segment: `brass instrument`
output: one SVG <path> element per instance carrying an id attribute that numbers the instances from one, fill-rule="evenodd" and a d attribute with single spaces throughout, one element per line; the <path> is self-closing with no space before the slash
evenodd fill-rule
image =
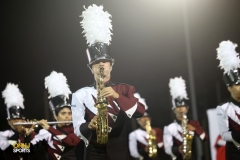
<path id="1" fill-rule="evenodd" d="M 187 129 L 188 120 L 186 115 L 183 115 L 182 125 L 182 129 L 183 145 L 183 159 L 185 160 L 189 160 L 191 159 L 192 151 L 192 145 L 193 135 L 188 132 Z"/>
<path id="2" fill-rule="evenodd" d="M 151 158 L 153 158 L 157 156 L 157 149 L 156 134 L 155 136 L 152 132 L 152 129 L 150 124 L 150 120 L 147 120 L 146 123 L 146 127 L 145 125 L 147 134 L 148 148 L 148 156 Z"/>
<path id="3" fill-rule="evenodd" d="M 109 103 L 108 102 L 106 98 L 100 96 L 101 92 L 101 90 L 105 87 L 104 84 L 104 68 L 102 67 L 100 67 L 100 76 L 99 78 L 96 82 L 97 96 L 97 100 L 95 104 L 95 106 L 98 110 L 97 117 L 97 127 L 96 131 L 97 137 L 97 143 L 102 144 L 103 144 L 107 143 L 108 139 L 108 112 L 107 107 Z"/>

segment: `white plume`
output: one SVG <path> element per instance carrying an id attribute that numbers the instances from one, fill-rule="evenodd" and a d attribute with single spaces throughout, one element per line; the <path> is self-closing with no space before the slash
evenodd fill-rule
<path id="1" fill-rule="evenodd" d="M 176 78 L 171 78 L 169 84 L 170 89 L 170 93 L 172 97 L 172 99 L 174 99 L 178 97 L 186 99 L 188 99 L 186 90 L 186 86 L 185 81 L 181 78 L 183 77 L 174 77 Z"/>
<path id="2" fill-rule="evenodd" d="M 24 109 L 24 105 L 23 104 L 24 100 L 23 96 L 18 87 L 19 86 L 11 83 L 7 83 L 7 85 L 5 89 L 2 93 L 2 97 L 5 99 L 5 103 L 7 106 L 7 108 L 11 108 L 13 106 L 18 106 L 22 108 L 23 109 Z"/>
<path id="3" fill-rule="evenodd" d="M 221 60 L 220 61 L 219 67 L 224 70 L 224 74 L 230 72 L 228 71 L 233 70 L 239 68 L 240 61 L 239 56 L 239 55 L 235 50 L 235 49 L 237 46 L 237 44 L 235 44 L 232 42 L 228 40 L 229 41 L 223 41 L 219 44 L 219 48 L 217 48 L 217 59 Z"/>
<path id="4" fill-rule="evenodd" d="M 137 98 L 138 98 L 139 102 L 143 104 L 145 106 L 145 110 L 149 109 L 148 108 L 147 103 L 146 105 L 145 99 L 141 97 L 139 93 L 134 93 L 134 97 Z"/>
<path id="5" fill-rule="evenodd" d="M 83 19 L 80 23 L 83 29 L 84 36 L 86 37 L 87 43 L 90 47 L 93 43 L 100 42 L 105 43 L 109 45 L 111 40 L 111 35 L 112 35 L 111 31 L 112 29 L 111 18 L 110 20 L 111 15 L 106 11 L 104 13 L 103 8 L 103 6 L 98 6 L 94 4 L 91 7 L 91 5 L 87 8 L 84 7 L 85 11 L 83 11 L 81 16 L 79 17 L 83 17 Z"/>
<path id="6" fill-rule="evenodd" d="M 64 73 L 57 73 L 56 71 L 52 71 L 50 75 L 46 77 L 45 78 L 45 88 L 49 90 L 48 91 L 50 95 L 48 98 L 52 98 L 59 95 L 63 95 L 67 97 L 68 98 L 69 98 L 69 94 L 71 94 L 71 92 L 67 83 L 67 79 L 66 78 L 63 74 Z"/>

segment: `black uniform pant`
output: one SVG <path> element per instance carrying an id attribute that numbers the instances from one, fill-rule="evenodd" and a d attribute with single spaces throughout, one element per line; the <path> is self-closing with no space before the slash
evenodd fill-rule
<path id="1" fill-rule="evenodd" d="M 90 141 L 89 145 L 85 149 L 85 160 L 129 160 L 129 156 L 128 149 L 127 141 L 125 139 L 111 138 L 110 138 L 106 144 L 97 144 L 96 141 Z"/>
<path id="2" fill-rule="evenodd" d="M 240 160 L 240 150 L 238 150 L 236 146 L 231 142 L 227 142 L 226 145 L 226 160 Z"/>

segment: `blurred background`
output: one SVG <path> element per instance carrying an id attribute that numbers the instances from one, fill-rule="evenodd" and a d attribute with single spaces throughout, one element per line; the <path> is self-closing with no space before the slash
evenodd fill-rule
<path id="1" fill-rule="evenodd" d="M 93 76 L 87 66 L 86 50 L 87 46 L 80 25 L 81 17 L 79 17 L 84 9 L 83 5 L 87 7 L 92 4 L 103 5 L 105 11 L 109 12 L 112 16 L 113 34 L 110 49 L 115 62 L 112 73 L 112 80 L 116 82 L 123 82 L 135 86 L 137 92 L 146 99 L 149 113 L 152 117 L 152 126 L 162 128 L 174 120 L 174 115 L 171 109 L 171 99 L 168 85 L 169 79 L 180 75 L 186 82 L 188 95 L 194 107 L 190 107 L 189 114 L 189 119 L 198 119 L 206 131 L 208 131 L 208 122 L 206 110 L 215 107 L 229 98 L 229 94 L 222 80 L 223 73 L 218 66 L 219 62 L 216 58 L 216 49 L 221 41 L 229 40 L 240 45 L 239 27 L 240 1 L 216 1 L 164 0 L 130 0 L 113 1 L 107 0 L 65 0 L 17 1 L 0 1 L 0 19 L 1 23 L 0 38 L 0 48 L 1 52 L 0 65 L 0 90 L 3 91 L 8 82 L 18 84 L 24 96 L 25 114 L 29 119 L 40 119 L 45 118 L 50 119 L 50 113 L 48 107 L 48 94 L 44 87 L 44 79 L 53 70 L 64 73 L 68 80 L 72 93 L 80 88 L 93 83 Z M 0 98 L 0 130 L 8 129 L 4 100 Z M 209 142 L 205 142 L 201 148 L 203 159 L 210 160 Z M 132 127 L 137 126 L 132 123 Z"/>

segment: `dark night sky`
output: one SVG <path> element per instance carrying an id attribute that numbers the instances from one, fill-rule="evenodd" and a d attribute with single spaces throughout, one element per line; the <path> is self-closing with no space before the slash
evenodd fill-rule
<path id="1" fill-rule="evenodd" d="M 149 113 L 153 116 L 153 126 L 162 127 L 171 122 L 173 118 L 168 83 L 170 78 L 181 76 L 186 80 L 188 95 L 190 96 L 186 51 L 185 45 L 182 1 L 176 0 L 167 1 L 157 0 L 146 1 L 142 0 L 120 1 L 74 0 L 29 1 L 5 1 L 0 3 L 1 11 L 1 44 L 0 73 L 1 77 L 0 90 L 4 91 L 7 81 L 18 84 L 24 96 L 27 118 L 44 118 L 44 102 L 46 98 L 44 94 L 44 79 L 53 70 L 64 73 L 67 78 L 72 92 L 93 82 L 93 77 L 87 66 L 87 58 L 85 53 L 87 46 L 79 23 L 82 19 L 78 16 L 83 12 L 83 5 L 88 6 L 92 4 L 103 5 L 105 11 L 109 12 L 112 16 L 113 33 L 111 47 L 111 52 L 116 62 L 113 68 L 112 75 L 112 81 L 128 83 L 136 87 L 136 91 L 144 97 L 149 107 Z M 240 1 L 189 1 L 187 3 L 191 49 L 199 121 L 204 125 L 206 116 L 206 109 L 215 107 L 219 103 L 227 99 L 229 95 L 222 80 L 222 71 L 217 67 L 219 62 L 216 58 L 216 49 L 222 40 L 230 40 L 240 45 L 239 27 Z M 4 102 L 1 98 L 0 105 L 0 117 L 1 123 L 0 130 L 6 129 L 6 115 Z"/>

